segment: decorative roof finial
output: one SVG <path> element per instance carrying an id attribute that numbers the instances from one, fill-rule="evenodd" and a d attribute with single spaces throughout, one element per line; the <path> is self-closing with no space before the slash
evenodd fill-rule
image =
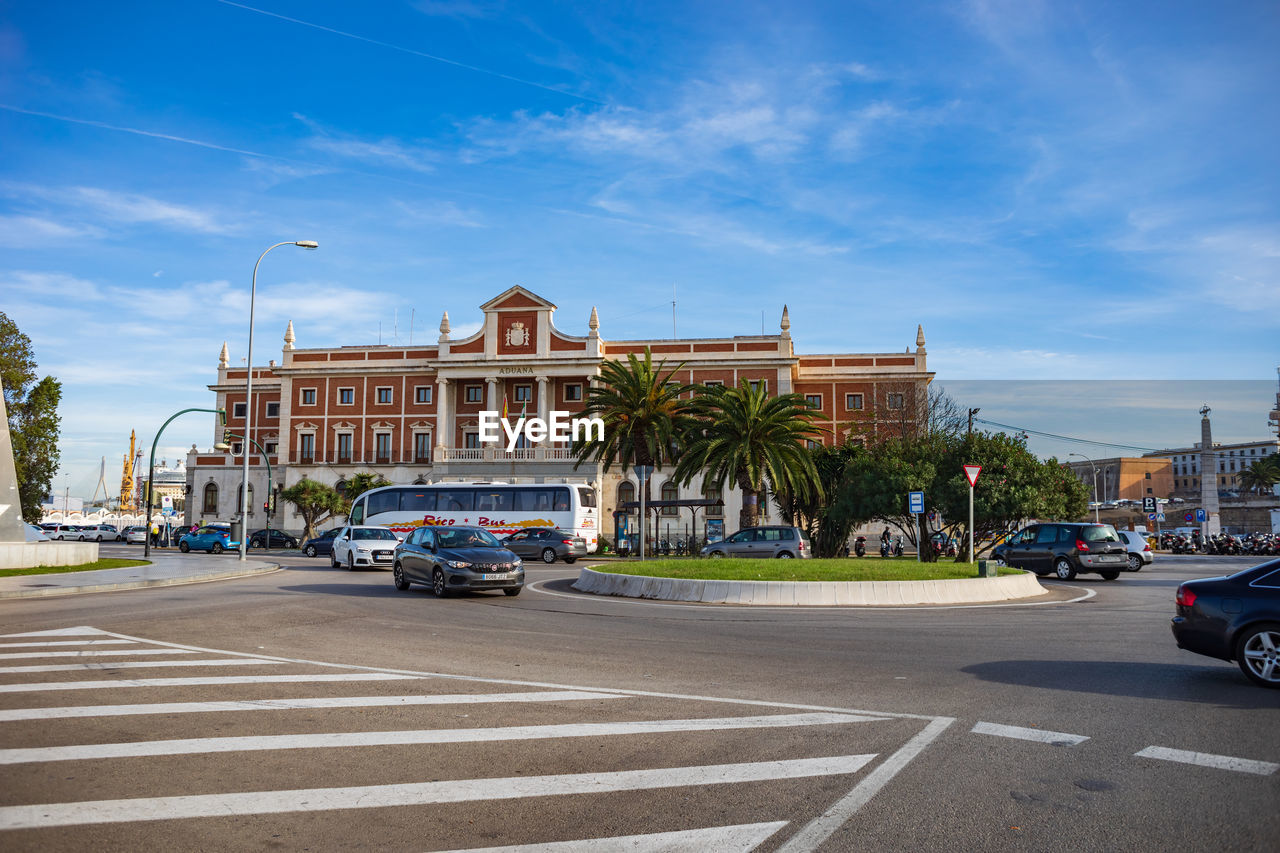
<path id="1" fill-rule="evenodd" d="M 228 347 L 226 342 L 224 340 L 219 358 L 219 368 L 227 368 L 229 362 Z"/>
<path id="2" fill-rule="evenodd" d="M 443 314 L 439 329 L 440 333 L 439 342 L 448 342 L 451 329 L 447 309 Z"/>
<path id="3" fill-rule="evenodd" d="M 293 326 L 291 320 L 290 319 L 284 336 L 285 350 L 290 350 L 294 349 L 294 344 L 296 339 Z"/>
<path id="4" fill-rule="evenodd" d="M 593 332 L 598 331 L 599 325 L 597 310 L 595 306 L 593 306 L 589 321 L 589 329 Z"/>
<path id="5" fill-rule="evenodd" d="M 922 324 L 918 324 L 918 328 L 916 342 L 917 349 L 923 351 L 925 344 L 925 336 L 923 332 Z"/>
<path id="6" fill-rule="evenodd" d="M 780 325 L 783 337 L 789 337 L 790 333 L 791 323 L 789 317 L 788 305 L 784 304 L 781 321 Z"/>

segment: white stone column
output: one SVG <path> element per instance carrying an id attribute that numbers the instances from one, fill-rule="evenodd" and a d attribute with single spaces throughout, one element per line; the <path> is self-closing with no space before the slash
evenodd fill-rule
<path id="1" fill-rule="evenodd" d="M 500 405 L 498 399 L 498 389 L 497 391 L 498 378 L 494 376 L 490 376 L 485 379 L 488 386 L 487 397 L 489 411 L 500 411 Z"/>
<path id="2" fill-rule="evenodd" d="M 436 406 L 437 448 L 449 448 L 453 439 L 453 415 L 449 392 L 450 384 L 448 378 L 438 377 L 437 384 Z"/>
<path id="3" fill-rule="evenodd" d="M 538 416 L 545 420 L 549 420 L 548 395 L 548 377 L 544 375 L 536 376 L 537 386 L 537 410 Z M 539 443 L 542 444 L 549 444 L 549 440 Z"/>

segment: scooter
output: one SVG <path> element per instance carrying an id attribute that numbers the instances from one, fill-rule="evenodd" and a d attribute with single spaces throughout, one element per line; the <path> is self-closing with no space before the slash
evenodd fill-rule
<path id="1" fill-rule="evenodd" d="M 855 541 L 855 546 L 854 550 L 857 557 L 864 557 L 866 553 L 866 548 L 865 543 L 867 539 L 863 536 L 858 536 Z"/>
<path id="2" fill-rule="evenodd" d="M 895 557 L 899 557 L 903 556 L 903 548 L 902 537 L 895 538 L 894 545 L 893 554 Z"/>
<path id="3" fill-rule="evenodd" d="M 882 538 L 880 548 L 880 556 L 883 558 L 887 558 L 890 553 L 890 541 Z"/>

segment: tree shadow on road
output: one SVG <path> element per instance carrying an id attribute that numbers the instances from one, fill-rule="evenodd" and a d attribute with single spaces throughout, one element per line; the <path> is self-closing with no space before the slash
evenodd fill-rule
<path id="1" fill-rule="evenodd" d="M 1234 664 L 1209 665 L 1144 663 L 1128 661 L 1007 660 L 983 663 L 965 667 L 962 671 L 986 681 L 1057 690 L 1207 704 L 1240 709 L 1280 707 L 1280 691 L 1256 687 L 1249 683 Z"/>

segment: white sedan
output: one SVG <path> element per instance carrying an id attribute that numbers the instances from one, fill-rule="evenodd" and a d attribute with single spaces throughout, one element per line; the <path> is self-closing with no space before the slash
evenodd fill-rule
<path id="1" fill-rule="evenodd" d="M 350 571 L 362 566 L 392 568 L 394 561 L 394 552 L 401 539 L 392 530 L 383 526 L 348 526 L 341 529 L 333 541 L 331 559 L 331 564 L 334 568 L 345 565 Z"/>

